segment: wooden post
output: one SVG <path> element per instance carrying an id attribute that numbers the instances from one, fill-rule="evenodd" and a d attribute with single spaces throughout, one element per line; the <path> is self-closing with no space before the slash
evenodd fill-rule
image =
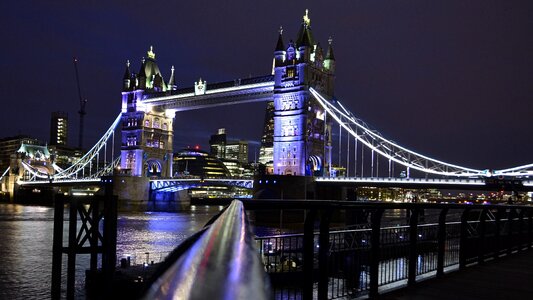
<path id="1" fill-rule="evenodd" d="M 108 293 L 111 293 L 112 289 L 112 281 L 115 270 L 116 262 L 116 248 L 117 226 L 117 204 L 116 197 L 113 196 L 113 181 L 112 176 L 104 176 L 102 179 L 105 191 L 104 194 L 104 226 L 103 231 L 104 233 L 102 245 L 103 250 L 102 257 L 102 270 L 107 283 Z"/>
<path id="2" fill-rule="evenodd" d="M 77 210 L 78 202 L 76 198 L 72 197 L 70 200 L 69 215 L 69 228 L 68 243 L 68 247 L 67 276 L 67 299 L 73 299 L 75 294 L 75 273 L 77 242 Z"/>
<path id="3" fill-rule="evenodd" d="M 54 199 L 54 218 L 53 241 L 53 246 L 52 269 L 52 276 L 51 293 L 52 299 L 60 299 L 61 295 L 61 282 L 62 264 L 63 242 L 63 232 L 64 210 L 64 197 L 58 196 L 53 195 Z"/>
<path id="4" fill-rule="evenodd" d="M 90 263 L 90 269 L 93 274 L 97 271 L 98 249 L 99 219 L 100 221 L 99 202 L 99 198 L 95 198 L 90 202 L 92 202 L 90 207 L 92 215 L 90 242 L 90 250 L 91 254 Z"/>

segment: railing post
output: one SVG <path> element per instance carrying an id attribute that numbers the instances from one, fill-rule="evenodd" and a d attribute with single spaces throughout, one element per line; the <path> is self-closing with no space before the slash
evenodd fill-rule
<path id="1" fill-rule="evenodd" d="M 319 270 L 318 293 L 318 299 L 327 299 L 328 285 L 328 262 L 329 240 L 329 227 L 331 216 L 331 210 L 327 209 L 321 213 L 320 225 L 319 246 Z"/>
<path id="2" fill-rule="evenodd" d="M 379 294 L 378 295 L 379 279 L 379 272 L 380 250 L 380 240 L 381 220 L 384 210 L 382 209 L 377 209 L 372 212 L 371 219 L 371 225 L 372 229 L 371 238 L 371 247 L 370 270 L 370 284 L 369 294 L 370 298 L 377 298 Z"/>
<path id="3" fill-rule="evenodd" d="M 449 208 L 443 208 L 439 214 L 438 241 L 438 246 L 437 269 L 437 277 L 440 277 L 444 275 L 444 261 L 445 255 L 446 233 L 446 216 Z"/>
<path id="4" fill-rule="evenodd" d="M 510 208 L 508 214 L 507 218 L 508 220 L 508 225 L 507 244 L 506 242 L 507 250 L 507 255 L 511 255 L 513 250 L 515 241 L 513 239 L 513 231 L 514 223 L 513 218 L 514 218 L 516 214 L 516 210 L 514 208 Z"/>
<path id="5" fill-rule="evenodd" d="M 463 270 L 466 266 L 466 257 L 467 249 L 466 243 L 467 245 L 468 225 L 468 219 L 470 211 L 470 208 L 465 208 L 461 216 L 460 237 L 459 259 L 459 268 Z"/>
<path id="6" fill-rule="evenodd" d="M 410 215 L 409 226 L 410 224 L 409 233 L 409 250 L 408 273 L 408 285 L 411 286 L 416 283 L 416 278 L 417 256 L 417 249 L 418 229 L 418 225 L 419 209 L 417 208 L 413 208 Z"/>
<path id="7" fill-rule="evenodd" d="M 531 249 L 533 246 L 533 209 L 529 208 L 527 214 L 527 249 Z"/>
<path id="8" fill-rule="evenodd" d="M 314 225 L 317 212 L 314 208 L 313 210 L 307 211 L 304 222 L 304 233 L 303 242 L 304 246 L 303 255 L 303 273 L 304 278 L 303 295 L 303 299 L 313 299 L 313 280 L 314 258 Z"/>
<path id="9" fill-rule="evenodd" d="M 499 258 L 500 250 L 500 233 L 501 221 L 502 209 L 498 208 L 495 217 L 495 224 L 494 243 L 494 259 L 498 259 Z"/>
<path id="10" fill-rule="evenodd" d="M 524 215 L 526 211 L 526 209 L 525 208 L 521 208 L 518 217 L 519 226 L 518 229 L 518 237 L 519 235 L 518 242 L 518 251 L 519 251 L 523 250 L 526 238 L 525 240 L 524 236 L 524 223 L 523 225 L 524 219 Z"/>
<path id="11" fill-rule="evenodd" d="M 479 234 L 478 243 L 478 264 L 483 264 L 484 262 L 485 254 L 484 245 L 485 247 L 485 242 L 486 222 L 485 221 L 487 213 L 487 209 L 485 208 L 481 210 L 480 216 L 480 220 L 478 234 Z"/>

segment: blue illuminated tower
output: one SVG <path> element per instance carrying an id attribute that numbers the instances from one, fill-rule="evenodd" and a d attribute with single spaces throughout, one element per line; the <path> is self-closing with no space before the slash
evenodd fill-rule
<path id="1" fill-rule="evenodd" d="M 335 61 L 330 38 L 327 56 L 324 57 L 322 48 L 313 38 L 308 11 L 306 11 L 295 43 L 291 39 L 285 47 L 283 40 L 282 29 L 280 29 L 278 40 L 274 54 L 274 78 L 275 82 L 273 99 L 274 105 L 273 170 L 274 174 L 283 175 L 310 175 L 319 176 L 328 175 L 331 161 L 331 126 L 326 114 L 323 110 L 310 95 L 309 88 L 312 87 L 329 99 L 333 98 L 334 84 Z"/>
<path id="2" fill-rule="evenodd" d="M 174 68 L 172 67 L 170 80 L 167 85 L 164 81 L 155 59 L 155 54 L 151 46 L 146 58 L 143 58 L 141 68 L 137 74 L 130 71 L 130 64 L 128 60 L 123 80 L 122 103 L 122 134 L 121 157 L 121 169 L 130 171 L 132 176 L 163 177 L 170 177 L 172 173 L 173 137 L 173 124 L 174 112 L 167 112 L 140 102 L 151 94 L 169 92 L 176 89 L 174 78 Z"/>

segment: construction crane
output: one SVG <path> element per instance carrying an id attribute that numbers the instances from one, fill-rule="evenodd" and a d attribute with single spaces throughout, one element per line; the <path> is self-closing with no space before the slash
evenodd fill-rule
<path id="1" fill-rule="evenodd" d="M 76 57 L 73 57 L 73 61 L 75 69 L 76 77 L 78 92 L 79 97 L 80 109 L 78 112 L 80 116 L 79 135 L 78 143 L 78 147 L 81 151 L 83 145 L 83 141 L 84 121 L 84 117 L 86 114 L 85 107 L 88 99 L 84 99 L 82 96 L 79 79 L 78 68 L 77 66 L 78 60 Z"/>

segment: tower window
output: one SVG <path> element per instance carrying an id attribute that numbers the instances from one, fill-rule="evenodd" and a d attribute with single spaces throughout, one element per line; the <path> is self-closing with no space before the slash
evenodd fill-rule
<path id="1" fill-rule="evenodd" d="M 294 78 L 295 76 L 295 68 L 293 67 L 287 67 L 286 72 L 286 77 L 289 78 Z"/>

